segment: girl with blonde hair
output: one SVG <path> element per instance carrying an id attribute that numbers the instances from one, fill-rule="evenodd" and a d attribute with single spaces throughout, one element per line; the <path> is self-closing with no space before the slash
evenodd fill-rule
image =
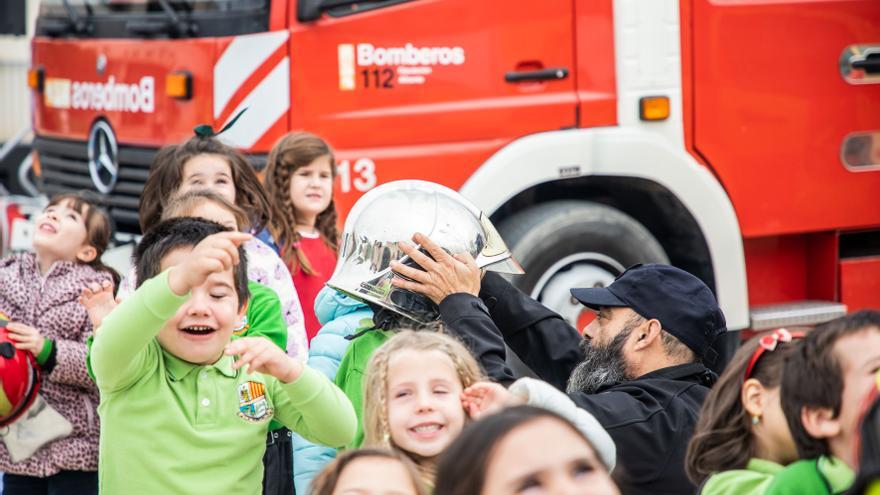
<path id="1" fill-rule="evenodd" d="M 461 397 L 464 389 L 483 379 L 484 375 L 476 361 L 466 348 L 454 338 L 440 332 L 404 330 L 395 335 L 373 353 L 366 373 L 364 392 L 364 418 L 365 446 L 377 448 L 389 448 L 403 453 L 416 464 L 427 486 L 433 486 L 436 460 L 445 449 L 459 435 L 469 418 L 463 406 Z"/>

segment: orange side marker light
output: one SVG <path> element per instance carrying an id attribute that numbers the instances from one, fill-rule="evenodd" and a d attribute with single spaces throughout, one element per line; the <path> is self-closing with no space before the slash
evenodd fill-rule
<path id="1" fill-rule="evenodd" d="M 192 99 L 192 76 L 189 72 L 183 71 L 168 74 L 166 77 L 166 94 L 170 97 L 185 100 Z"/>
<path id="2" fill-rule="evenodd" d="M 666 120 L 670 115 L 670 101 L 668 96 L 647 96 L 640 99 L 639 109 L 640 113 L 640 119 L 643 121 L 659 121 Z"/>
<path id="3" fill-rule="evenodd" d="M 44 88 L 45 78 L 44 70 L 41 68 L 32 68 L 28 70 L 27 77 L 27 83 L 29 88 L 33 90 L 38 92 L 42 92 Z"/>

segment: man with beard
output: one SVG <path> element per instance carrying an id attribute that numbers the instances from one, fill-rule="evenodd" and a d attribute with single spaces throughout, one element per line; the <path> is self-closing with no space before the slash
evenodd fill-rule
<path id="1" fill-rule="evenodd" d="M 673 266 L 654 264 L 632 266 L 606 288 L 571 289 L 572 296 L 597 313 L 597 318 L 585 328 L 583 337 L 561 317 L 513 287 L 502 278 L 488 272 L 480 283 L 480 272 L 463 256 L 450 256 L 419 233 L 413 238 L 432 258 L 407 245 L 401 248 L 426 271 L 392 263 L 392 269 L 401 276 L 392 281 L 397 287 L 423 294 L 438 303 L 444 321 L 461 332 L 470 327 L 475 335 L 499 337 L 542 379 L 566 391 L 579 407 L 593 413 L 617 444 L 618 462 L 613 476 L 624 494 L 684 494 L 696 491 L 684 472 L 685 451 L 702 404 L 716 376 L 701 363 L 715 338 L 726 330 L 725 319 L 712 292 L 701 280 Z"/>

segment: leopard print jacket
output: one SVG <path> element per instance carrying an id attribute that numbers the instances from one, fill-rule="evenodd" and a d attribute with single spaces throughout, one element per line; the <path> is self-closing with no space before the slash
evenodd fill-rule
<path id="1" fill-rule="evenodd" d="M 85 308 L 77 302 L 82 288 L 90 283 L 112 280 L 109 274 L 97 271 L 90 266 L 75 262 L 56 262 L 45 277 L 41 277 L 35 254 L 23 253 L 0 260 L 0 310 L 8 315 L 11 320 L 29 325 L 39 330 L 44 337 L 55 341 L 56 365 L 50 374 L 43 374 L 40 395 L 74 426 L 71 435 L 47 444 L 29 458 L 13 464 L 4 443 L 0 442 L 0 471 L 20 475 L 47 477 L 63 470 L 97 471 L 98 459 L 99 423 L 96 409 L 99 402 L 99 394 L 86 369 L 86 339 L 93 331 Z"/>

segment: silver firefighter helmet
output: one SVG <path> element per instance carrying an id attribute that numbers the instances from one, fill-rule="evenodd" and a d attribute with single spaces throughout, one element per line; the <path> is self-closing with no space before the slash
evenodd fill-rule
<path id="1" fill-rule="evenodd" d="M 358 200 L 348 215 L 344 226 L 337 265 L 327 285 L 358 299 L 384 307 L 422 324 L 436 320 L 440 316 L 437 306 L 425 296 L 392 286 L 391 279 L 400 275 L 392 272 L 390 262 L 394 260 L 419 268 L 396 244 L 400 241 L 411 242 L 412 235 L 420 231 L 448 252 L 454 254 L 466 252 L 472 255 L 480 268 L 506 273 L 520 274 L 524 272 L 489 219 L 474 205 L 457 192 L 438 184 L 416 180 L 402 180 L 384 184 L 371 190 Z"/>

